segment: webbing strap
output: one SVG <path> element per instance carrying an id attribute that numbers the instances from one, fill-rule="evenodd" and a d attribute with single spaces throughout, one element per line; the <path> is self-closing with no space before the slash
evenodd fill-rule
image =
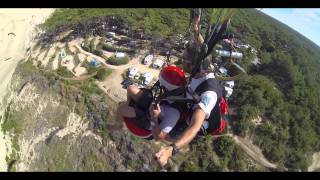
<path id="1" fill-rule="evenodd" d="M 194 91 L 192 90 L 190 86 L 188 86 L 187 91 L 188 93 L 189 91 L 189 93 L 192 97 L 195 102 L 195 103 L 199 103 L 201 100 L 200 96 Z"/>
<path id="2" fill-rule="evenodd" d="M 168 98 L 168 97 L 175 96 L 184 95 L 186 91 L 186 87 L 181 87 L 176 89 L 175 89 L 171 91 L 167 91 L 160 95 L 159 96 L 156 100 L 155 104 L 156 103 L 157 104 L 161 101 Z"/>

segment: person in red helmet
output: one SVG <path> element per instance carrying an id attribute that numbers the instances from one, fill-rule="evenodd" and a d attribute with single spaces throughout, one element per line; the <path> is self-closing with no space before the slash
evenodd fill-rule
<path id="1" fill-rule="evenodd" d="M 195 16 L 192 20 L 192 25 L 195 36 L 193 40 L 189 43 L 184 51 L 182 61 L 184 71 L 190 73 L 193 75 L 188 84 L 188 89 L 184 98 L 196 100 L 188 106 L 189 116 L 187 119 L 188 126 L 169 146 L 163 147 L 155 154 L 156 159 L 162 167 L 166 165 L 169 159 L 176 154 L 183 148 L 185 147 L 194 139 L 199 135 L 204 135 L 209 134 L 214 135 L 220 133 L 222 133 L 226 126 L 225 121 L 223 117 L 227 110 L 227 103 L 223 97 L 223 91 L 219 82 L 215 77 L 214 71 L 214 67 L 212 64 L 212 59 L 211 55 L 205 57 L 198 68 L 196 61 L 198 60 L 197 46 L 198 47 L 203 44 L 203 40 L 199 32 L 199 28 L 200 16 Z"/>
<path id="2" fill-rule="evenodd" d="M 130 85 L 127 90 L 127 102 L 120 104 L 117 110 L 118 115 L 123 118 L 126 125 L 130 132 L 139 137 L 147 139 L 164 140 L 170 140 L 168 135 L 170 131 L 174 128 L 180 118 L 180 113 L 178 109 L 174 105 L 173 107 L 173 102 L 162 102 L 157 105 L 151 105 L 153 97 L 151 91 L 147 89 L 141 89 L 134 85 Z M 159 80 L 160 86 L 163 91 L 170 91 L 175 89 L 186 85 L 186 79 L 184 74 L 182 70 L 178 67 L 169 65 L 162 69 L 159 75 Z M 150 120 L 148 117 L 149 114 Z"/>

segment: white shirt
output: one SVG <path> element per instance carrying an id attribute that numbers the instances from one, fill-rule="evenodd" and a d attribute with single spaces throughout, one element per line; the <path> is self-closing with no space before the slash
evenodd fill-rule
<path id="1" fill-rule="evenodd" d="M 161 112 L 160 115 L 161 122 L 159 126 L 162 131 L 166 133 L 168 133 L 174 128 L 178 121 L 180 117 L 180 112 L 176 109 L 167 105 L 160 105 Z"/>
<path id="2" fill-rule="evenodd" d="M 217 101 L 217 96 L 216 92 L 212 91 L 205 91 L 200 95 L 201 100 L 198 104 L 201 109 L 205 112 L 205 119 L 208 119 L 210 115 L 210 114 L 214 107 Z M 206 75 L 206 76 L 198 78 L 192 78 L 190 85 L 189 85 L 192 90 L 195 91 L 195 90 L 201 83 L 210 78 L 215 78 L 214 73 L 210 73 Z M 187 94 L 187 98 L 189 99 L 193 99 L 191 95 L 188 92 Z M 196 106 L 192 107 L 195 108 Z"/>

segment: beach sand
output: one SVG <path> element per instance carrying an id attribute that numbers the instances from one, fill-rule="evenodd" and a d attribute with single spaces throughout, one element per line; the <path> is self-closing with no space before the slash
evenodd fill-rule
<path id="1" fill-rule="evenodd" d="M 21 8 L 17 9 L 10 8 L 6 9 L 2 8 L 4 9 L 0 9 L 0 74 L 0 112 L 4 113 L 4 108 L 6 108 L 6 104 L 3 104 L 3 98 L 7 95 L 8 91 L 8 86 L 10 83 L 11 78 L 16 66 L 17 66 L 18 62 L 24 58 L 26 54 L 26 49 L 33 45 L 33 39 L 37 33 L 34 30 L 37 24 L 42 23 L 55 9 L 25 9 Z M 10 146 L 11 148 L 10 138 L 6 135 L 4 135 L 0 130 L 0 171 L 7 171 L 7 164 L 5 160 L 5 157 L 10 154 Z M 0 124 L 1 126 L 2 119 Z"/>

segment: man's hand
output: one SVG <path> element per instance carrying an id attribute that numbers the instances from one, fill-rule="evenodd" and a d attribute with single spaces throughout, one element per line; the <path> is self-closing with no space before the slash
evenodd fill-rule
<path id="1" fill-rule="evenodd" d="M 192 20 L 192 24 L 193 30 L 194 32 L 198 32 L 199 28 L 199 24 L 201 16 L 200 18 L 199 14 L 198 16 L 194 16 Z"/>
<path id="2" fill-rule="evenodd" d="M 156 121 L 157 121 L 160 115 L 161 111 L 159 104 L 158 103 L 155 107 L 155 105 L 151 105 L 149 109 L 150 117 L 151 115 L 151 120 Z"/>
<path id="3" fill-rule="evenodd" d="M 167 163 L 169 158 L 172 157 L 173 149 L 173 147 L 172 146 L 168 146 L 168 147 L 163 148 L 157 153 L 155 155 L 157 159 L 157 160 L 162 167 L 164 167 Z"/>
<path id="4" fill-rule="evenodd" d="M 201 15 L 195 15 L 192 20 L 192 29 L 195 37 L 194 37 L 197 42 L 201 44 L 205 41 L 204 40 L 200 32 L 199 25 L 201 19 Z"/>

